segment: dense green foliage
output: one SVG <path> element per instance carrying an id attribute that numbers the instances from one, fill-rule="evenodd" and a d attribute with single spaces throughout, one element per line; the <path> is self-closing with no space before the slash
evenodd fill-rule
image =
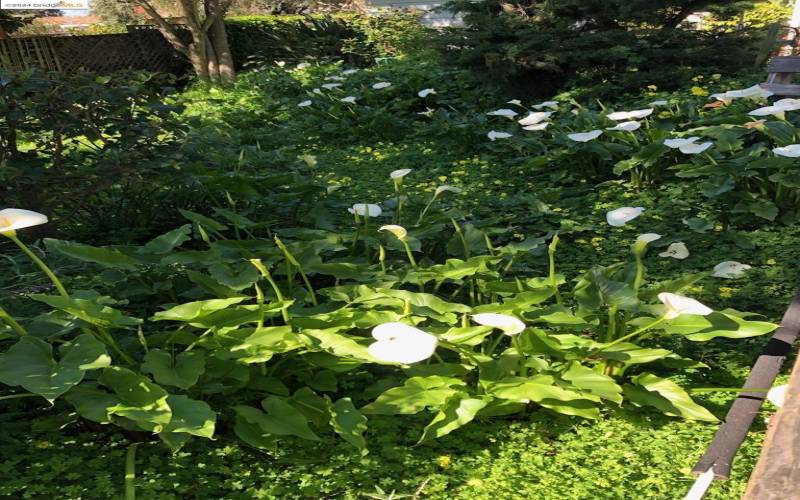
<path id="1" fill-rule="evenodd" d="M 798 140 L 792 101 L 756 122 L 746 114 L 764 101 L 758 94 L 709 102 L 708 94 L 744 86 L 740 80 L 695 72 L 691 88 L 669 94 L 652 88 L 607 103 L 576 100 L 577 91 L 557 96 L 558 104 L 541 104 L 543 128 L 525 130 L 508 117 L 534 109 L 529 97 L 516 104 L 468 71 L 441 66 L 435 59 L 384 59 L 363 70 L 342 63 L 308 64 L 308 53 L 280 66 L 263 60 L 232 89 L 194 88 L 175 95 L 162 82 L 121 75 L 112 81 L 87 74 L 64 81 L 30 74 L 6 76 L 1 104 L 6 142 L 13 140 L 20 150 L 0 165 L 16 204 L 38 183 L 23 174 L 38 168 L 53 234 L 37 247 L 64 283 L 47 284 L 39 268 L 2 237 L 0 320 L 0 404 L 12 410 L 0 416 L 3 483 L 0 494 L 34 497 L 44 492 L 32 478 L 64 477 L 56 487 L 64 496 L 107 497 L 120 492 L 124 446 L 140 440 L 137 485 L 141 497 L 284 497 L 384 495 L 381 491 L 449 498 L 513 497 L 521 488 L 541 497 L 603 498 L 675 498 L 691 482 L 687 470 L 715 429 L 704 423 L 723 417 L 732 395 L 707 389 L 739 386 L 763 334 L 772 330 L 796 282 L 794 159 L 776 153 Z M 375 328 L 399 321 L 437 339 L 435 357 L 405 365 L 375 355 Z M 109 177 L 108 164 L 142 170 L 99 188 L 96 218 L 79 217 L 73 209 L 83 190 Z M 735 481 L 712 489 L 712 499 L 738 495 L 757 452 L 757 438 L 745 448 Z M 670 316 L 660 292 L 681 292 L 715 309 Z M 511 332 L 480 324 L 479 313 L 502 313 L 524 321 L 525 330 Z M 745 278 L 724 280 L 710 272 L 723 259 L 751 264 Z M 711 142 L 710 149 L 677 151 L 663 141 L 695 135 Z M 638 218 L 611 227 L 606 212 L 624 206 L 645 208 Z M 634 130 L 614 129 L 613 113 L 638 108 Z M 370 60 L 389 52 L 366 37 L 359 40 Z M 671 246 L 685 241 L 691 251 L 684 260 L 669 258 Z M 315 37 L 328 20 L 287 37 Z M 381 204 L 381 213 L 357 216 L 365 203 Z M 597 137 L 584 143 L 569 136 L 592 129 Z M 655 232 L 661 237 L 635 243 L 638 234 Z M 35 228 L 24 228 L 17 235 L 31 242 Z M 65 439 L 65 451 L 53 453 L 58 439 Z M 392 222 L 409 230 L 379 230 Z M 178 453 L 154 445 L 156 436 Z M 51 180 L 64 170 L 66 182 Z"/>

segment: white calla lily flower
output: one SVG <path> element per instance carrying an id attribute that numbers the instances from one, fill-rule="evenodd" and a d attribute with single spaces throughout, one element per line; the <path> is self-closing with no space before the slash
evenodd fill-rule
<path id="1" fill-rule="evenodd" d="M 480 313 L 472 316 L 473 321 L 484 326 L 489 326 L 501 330 L 506 335 L 511 336 L 516 335 L 525 330 L 526 326 L 524 322 L 513 316 L 496 313 Z"/>
<path id="2" fill-rule="evenodd" d="M 716 93 L 711 95 L 710 97 L 716 99 L 725 103 L 726 105 L 731 103 L 734 99 L 741 98 L 767 98 L 775 95 L 770 91 L 763 88 L 757 84 L 748 88 L 739 90 L 733 90 L 722 93 Z"/>
<path id="3" fill-rule="evenodd" d="M 360 70 L 358 69 L 349 69 L 342 71 L 343 76 L 344 75 L 351 75 L 356 73 Z"/>
<path id="4" fill-rule="evenodd" d="M 12 208 L 0 210 L 0 234 L 7 233 L 11 233 L 17 230 L 44 224 L 48 222 L 48 217 L 43 214 L 29 210 Z"/>
<path id="5" fill-rule="evenodd" d="M 625 121 L 627 122 L 622 122 L 613 127 L 608 128 L 605 130 L 614 131 L 623 131 L 632 132 L 637 130 L 641 127 L 641 123 L 637 121 Z"/>
<path id="6" fill-rule="evenodd" d="M 518 106 L 522 106 L 522 102 L 518 99 L 514 99 L 506 102 L 508 103 L 506 104 L 510 104 Z"/>
<path id="7" fill-rule="evenodd" d="M 312 105 L 312 101 L 310 100 L 306 100 L 301 102 L 296 106 L 301 107 L 307 107 Z"/>
<path id="8" fill-rule="evenodd" d="M 321 85 L 321 87 L 327 90 L 331 90 L 342 86 L 342 84 L 338 83 L 329 83 Z"/>
<path id="9" fill-rule="evenodd" d="M 487 115 L 492 116 L 499 116 L 503 117 L 512 118 L 519 114 L 515 111 L 510 109 L 504 108 L 502 109 L 498 109 L 487 113 Z"/>
<path id="10" fill-rule="evenodd" d="M 696 300 L 680 295 L 665 292 L 658 294 L 658 298 L 666 307 L 666 311 L 664 317 L 667 319 L 674 319 L 684 314 L 699 315 L 706 316 L 714 312 L 713 310 Z"/>
<path id="11" fill-rule="evenodd" d="M 370 217 L 376 217 L 382 215 L 382 210 L 380 206 L 375 204 L 367 204 L 362 203 L 358 204 L 354 204 L 352 208 L 348 208 L 348 212 L 352 214 L 356 214 L 360 216 L 368 215 Z"/>
<path id="12" fill-rule="evenodd" d="M 357 99 L 357 97 L 353 96 L 348 96 L 339 100 L 342 102 L 345 103 L 355 103 Z"/>
<path id="13" fill-rule="evenodd" d="M 523 118 L 517 121 L 521 126 L 528 126 L 537 124 L 546 120 L 554 113 L 550 112 L 543 112 L 532 112 Z"/>
<path id="14" fill-rule="evenodd" d="M 669 245 L 666 251 L 659 254 L 660 257 L 667 258 L 672 258 L 676 259 L 681 260 L 685 259 L 689 257 L 690 253 L 685 243 L 681 242 L 676 242 Z"/>
<path id="15" fill-rule="evenodd" d="M 601 130 L 593 130 L 588 132 L 568 134 L 567 137 L 573 141 L 578 142 L 588 142 L 596 139 L 602 135 L 603 131 Z"/>
<path id="16" fill-rule="evenodd" d="M 644 211 L 644 207 L 622 207 L 617 209 L 607 212 L 606 217 L 608 224 L 615 227 L 619 227 L 623 226 L 628 222 L 636 218 Z"/>
<path id="17" fill-rule="evenodd" d="M 407 231 L 404 227 L 397 225 L 384 225 L 377 230 L 382 231 L 388 231 L 392 233 L 396 237 L 400 240 L 405 239 L 407 235 Z"/>
<path id="18" fill-rule="evenodd" d="M 326 76 L 324 79 L 328 81 L 344 81 L 345 79 L 344 77 L 336 75 L 332 75 L 330 76 Z"/>
<path id="19" fill-rule="evenodd" d="M 409 174 L 412 170 L 412 169 L 407 168 L 405 169 L 401 169 L 395 170 L 390 173 L 390 178 L 394 180 L 400 179 L 404 177 Z"/>
<path id="20" fill-rule="evenodd" d="M 700 137 L 692 136 L 693 137 L 685 138 L 665 139 L 663 142 L 664 145 L 672 149 L 677 149 L 684 146 L 694 143 L 700 139 Z"/>
<path id="21" fill-rule="evenodd" d="M 546 129 L 551 123 L 549 122 L 541 122 L 536 124 L 530 125 L 523 127 L 523 130 L 532 131 L 541 131 Z"/>
<path id="22" fill-rule="evenodd" d="M 779 408 L 783 408 L 785 401 L 785 397 L 788 387 L 788 383 L 783 385 L 774 387 L 770 389 L 767 393 L 767 399 L 774 405 Z"/>
<path id="23" fill-rule="evenodd" d="M 648 244 L 658 240 L 663 236 L 656 233 L 645 233 L 638 236 L 636 241 L 641 243 Z"/>
<path id="24" fill-rule="evenodd" d="M 543 102 L 532 106 L 535 110 L 540 110 L 544 108 L 548 108 L 550 109 L 557 110 L 559 105 L 560 104 L 556 101 L 545 101 Z"/>
<path id="25" fill-rule="evenodd" d="M 715 277 L 731 279 L 740 277 L 748 270 L 752 268 L 752 266 L 735 261 L 725 261 L 715 265 L 712 276 Z"/>
<path id="26" fill-rule="evenodd" d="M 384 89 L 390 87 L 392 84 L 389 82 L 379 82 L 372 85 L 372 89 L 379 90 Z"/>
<path id="27" fill-rule="evenodd" d="M 800 109 L 800 99 L 794 98 L 784 98 L 775 102 L 774 105 L 782 108 L 786 111 L 794 111 Z"/>
<path id="28" fill-rule="evenodd" d="M 800 157 L 800 144 L 793 144 L 782 147 L 773 148 L 773 153 L 779 156 L 794 158 Z"/>
<path id="29" fill-rule="evenodd" d="M 310 63 L 306 62 L 301 62 L 303 63 L 299 63 L 295 68 L 297 70 L 302 70 L 310 67 L 311 65 Z"/>
<path id="30" fill-rule="evenodd" d="M 504 132 L 500 132 L 492 130 L 487 135 L 488 138 L 492 141 L 494 141 L 498 139 L 506 139 L 512 137 L 513 134 L 508 133 Z"/>
<path id="31" fill-rule="evenodd" d="M 311 91 L 315 94 L 322 95 L 323 93 L 321 89 L 319 88 L 315 88 Z"/>
<path id="32" fill-rule="evenodd" d="M 421 98 L 425 98 L 430 95 L 436 94 L 436 91 L 432 88 L 427 88 L 418 92 L 418 96 Z"/>
<path id="33" fill-rule="evenodd" d="M 748 115 L 753 116 L 774 116 L 780 119 L 785 119 L 785 112 L 787 111 L 784 107 L 776 105 L 772 105 L 755 109 L 749 112 Z"/>
<path id="34" fill-rule="evenodd" d="M 426 360 L 432 356 L 438 345 L 437 337 L 414 327 L 398 322 L 391 322 L 378 325 L 372 331 L 372 336 L 378 341 L 368 346 L 368 352 L 377 359 L 382 361 L 409 364 Z"/>
<path id="35" fill-rule="evenodd" d="M 669 104 L 667 100 L 656 100 L 649 103 L 649 105 L 653 107 L 667 106 Z"/>
<path id="36" fill-rule="evenodd" d="M 635 120 L 639 119 L 644 118 L 650 115 L 654 112 L 654 108 L 649 108 L 645 109 L 628 111 L 613 112 L 605 116 L 609 119 L 615 121 L 626 121 Z"/>
<path id="37" fill-rule="evenodd" d="M 434 196 L 437 196 L 445 192 L 452 192 L 457 194 L 462 192 L 463 190 L 460 188 L 454 186 L 448 185 L 441 185 L 436 188 Z"/>
<path id="38" fill-rule="evenodd" d="M 687 144 L 683 145 L 678 148 L 681 153 L 688 154 L 698 154 L 704 152 L 713 146 L 713 142 L 704 142 L 706 143 L 694 144 L 696 143 Z"/>

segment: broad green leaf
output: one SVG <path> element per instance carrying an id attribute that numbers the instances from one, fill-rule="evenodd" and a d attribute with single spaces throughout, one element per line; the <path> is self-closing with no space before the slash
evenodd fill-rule
<path id="1" fill-rule="evenodd" d="M 112 394 L 98 389 L 92 385 L 84 383 L 71 389 L 64 397 L 75 409 L 78 414 L 84 418 L 98 423 L 107 424 L 112 422 L 112 412 L 114 407 L 119 403 L 119 399 Z"/>
<path id="2" fill-rule="evenodd" d="M 205 370 L 205 356 L 199 351 L 182 352 L 174 358 L 170 353 L 159 349 L 152 349 L 145 356 L 141 368 L 142 372 L 152 374 L 157 383 L 187 389 L 195 385 Z"/>
<path id="3" fill-rule="evenodd" d="M 623 342 L 608 348 L 600 348 L 591 354 L 598 357 L 622 362 L 627 366 L 649 363 L 653 361 L 662 359 L 673 355 L 672 351 L 666 349 L 652 348 L 644 348 L 631 343 Z"/>
<path id="4" fill-rule="evenodd" d="M 611 269 L 605 268 L 594 268 L 584 275 L 574 289 L 574 295 L 581 307 L 595 311 L 603 307 L 615 306 L 623 310 L 631 310 L 638 307 L 639 302 L 636 292 L 629 284 L 609 279 L 607 275 Z"/>
<path id="5" fill-rule="evenodd" d="M 337 356 L 353 358 L 359 360 L 370 362 L 380 362 L 368 352 L 367 347 L 358 343 L 352 338 L 338 333 L 339 328 L 331 328 L 329 329 L 307 329 L 303 331 L 301 335 L 309 338 L 309 342 L 312 346 L 329 352 Z"/>
<path id="6" fill-rule="evenodd" d="M 363 435 L 367 428 L 367 419 L 353 404 L 351 398 L 342 398 L 333 403 L 328 399 L 330 415 L 331 415 L 330 424 L 336 433 L 340 435 L 344 440 L 362 450 L 362 454 L 366 454 L 366 441 Z"/>
<path id="7" fill-rule="evenodd" d="M 491 327 L 481 326 L 473 326 L 471 327 L 453 327 L 449 329 L 440 336 L 441 339 L 454 344 L 461 344 L 469 346 L 475 346 L 481 344 L 486 337 L 494 331 Z"/>
<path id="8" fill-rule="evenodd" d="M 172 418 L 169 423 L 162 432 L 169 433 L 183 433 L 211 439 L 215 431 L 216 414 L 207 403 L 189 398 L 189 397 L 181 395 L 168 395 L 167 402 L 172 411 Z"/>
<path id="9" fill-rule="evenodd" d="M 23 337 L 7 351 L 0 355 L 0 382 L 10 386 L 20 386 L 32 393 L 40 395 L 52 403 L 57 398 L 65 393 L 82 381 L 86 371 L 110 366 L 111 360 L 103 344 L 90 335 L 84 334 L 60 348 L 61 359 L 57 361 L 53 359 L 51 345 L 41 340 L 30 336 Z"/>
<path id="10" fill-rule="evenodd" d="M 462 386 L 462 381 L 456 378 L 437 376 L 429 376 L 425 377 L 413 377 L 406 380 L 403 386 L 392 388 L 383 393 L 373 402 L 361 408 L 362 412 L 368 414 L 382 414 L 386 415 L 405 414 L 414 414 L 428 407 L 438 407 L 444 404 L 446 400 L 458 391 L 458 387 Z"/>
<path id="11" fill-rule="evenodd" d="M 736 311 L 727 311 L 715 312 L 707 316 L 691 315 L 683 315 L 668 322 L 663 328 L 666 333 L 684 335 L 689 341 L 706 341 L 717 337 L 736 338 L 747 338 L 766 334 L 776 329 L 778 325 L 768 322 L 750 321 L 735 315 Z"/>
<path id="12" fill-rule="evenodd" d="M 221 263 L 212 264 L 208 268 L 209 274 L 220 283 L 237 291 L 240 291 L 250 287 L 259 280 L 260 276 L 256 268 L 247 262 L 238 262 L 233 264 Z"/>
<path id="13" fill-rule="evenodd" d="M 222 231 L 228 228 L 225 225 L 203 215 L 187 210 L 179 209 L 179 211 L 185 218 L 207 230 L 214 231 Z"/>
<path id="14" fill-rule="evenodd" d="M 97 247 L 70 242 L 61 240 L 51 239 L 45 239 L 44 241 L 49 251 L 53 251 L 77 260 L 95 263 L 105 267 L 116 268 L 130 270 L 136 270 L 143 262 L 123 253 L 117 249 L 109 247 Z"/>
<path id="15" fill-rule="evenodd" d="M 125 368 L 117 367 L 109 367 L 104 370 L 98 381 L 104 386 L 108 388 L 116 395 L 117 403 L 112 407 L 108 409 L 108 413 L 132 420 L 141 428 L 156 433 L 160 432 L 172 420 L 172 411 L 167 402 L 168 394 L 164 389 L 153 383 L 146 377 L 137 374 Z"/>
<path id="16" fill-rule="evenodd" d="M 139 253 L 167 254 L 190 239 L 191 229 L 191 225 L 187 224 L 155 238 L 143 246 L 139 249 Z"/>
<path id="17" fill-rule="evenodd" d="M 475 418 L 476 414 L 488 404 L 490 398 L 468 398 L 466 394 L 458 393 L 448 399 L 440 410 L 434 417 L 432 421 L 426 426 L 418 444 L 427 441 L 444 436 L 470 422 Z"/>
<path id="18" fill-rule="evenodd" d="M 164 311 L 156 312 L 153 317 L 153 321 L 161 321 L 166 320 L 187 322 L 191 322 L 215 312 L 248 299 L 248 297 L 233 297 L 231 298 L 206 300 L 187 303 L 176 306 Z"/>
<path id="19" fill-rule="evenodd" d="M 274 450 L 277 446 L 275 435 L 265 430 L 259 423 L 264 414 L 259 409 L 248 406 L 235 406 L 233 408 L 236 413 L 236 421 L 234 427 L 235 434 L 244 442 L 256 448 L 268 450 Z"/>
<path id="20" fill-rule="evenodd" d="M 328 399 L 317 394 L 308 387 L 303 387 L 295 392 L 288 400 L 288 402 L 306 416 L 307 419 L 320 429 L 328 425 L 330 420 L 330 409 Z"/>
<path id="21" fill-rule="evenodd" d="M 49 305 L 54 308 L 61 310 L 88 323 L 98 326 L 104 329 L 113 329 L 117 328 L 128 329 L 135 327 L 141 324 L 143 320 L 133 317 L 127 316 L 119 310 L 92 300 L 86 299 L 64 297 L 59 295 L 47 295 L 33 294 L 28 297 Z"/>
<path id="22" fill-rule="evenodd" d="M 230 298 L 239 296 L 238 292 L 220 283 L 208 275 L 195 271 L 187 270 L 186 273 L 189 279 L 205 291 L 220 298 Z"/>
<path id="23" fill-rule="evenodd" d="M 285 436 L 290 435 L 319 442 L 319 437 L 308 427 L 308 420 L 305 415 L 289 403 L 286 399 L 275 396 L 270 396 L 262 401 L 262 407 L 267 411 L 265 413 L 255 408 L 247 406 L 235 406 L 234 410 L 248 422 L 258 425 L 265 433 L 276 436 Z"/>
<path id="24" fill-rule="evenodd" d="M 719 420 L 705 408 L 694 402 L 686 391 L 670 380 L 658 377 L 649 373 L 643 373 L 631 379 L 636 386 L 624 385 L 624 391 L 626 398 L 638 405 L 652 406 L 671 416 L 680 416 L 687 419 L 714 422 Z"/>
<path id="25" fill-rule="evenodd" d="M 557 386 L 552 376 L 544 375 L 537 375 L 529 378 L 517 377 L 510 377 L 504 381 L 490 384 L 487 392 L 494 397 L 521 402 L 531 401 L 560 413 L 594 419 L 599 418 L 599 411 L 592 402 L 578 392 L 562 388 Z"/>
<path id="26" fill-rule="evenodd" d="M 606 375 L 602 374 L 575 361 L 572 361 L 564 372 L 560 374 L 563 379 L 569 382 L 577 388 L 621 405 L 623 400 L 621 387 L 615 383 L 614 379 Z"/>

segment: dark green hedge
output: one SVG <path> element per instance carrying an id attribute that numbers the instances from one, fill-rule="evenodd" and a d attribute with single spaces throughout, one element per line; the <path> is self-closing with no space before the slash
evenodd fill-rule
<path id="1" fill-rule="evenodd" d="M 235 60 L 241 66 L 251 59 L 268 60 L 282 60 L 293 63 L 302 61 L 343 59 L 350 64 L 368 64 L 379 57 L 407 54 L 422 48 L 428 31 L 418 23 L 418 15 L 399 11 L 388 14 L 373 15 L 349 14 L 298 16 L 248 16 L 228 18 L 226 23 Z"/>

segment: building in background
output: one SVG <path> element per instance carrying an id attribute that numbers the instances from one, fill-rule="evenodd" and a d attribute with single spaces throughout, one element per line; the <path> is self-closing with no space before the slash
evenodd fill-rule
<path id="1" fill-rule="evenodd" d="M 400 9 L 415 10 L 423 12 L 422 23 L 428 26 L 435 27 L 442 27 L 463 26 L 463 21 L 461 15 L 453 12 L 437 9 L 445 2 L 439 1 L 424 2 L 419 0 L 369 0 L 369 7 L 373 9 Z"/>

